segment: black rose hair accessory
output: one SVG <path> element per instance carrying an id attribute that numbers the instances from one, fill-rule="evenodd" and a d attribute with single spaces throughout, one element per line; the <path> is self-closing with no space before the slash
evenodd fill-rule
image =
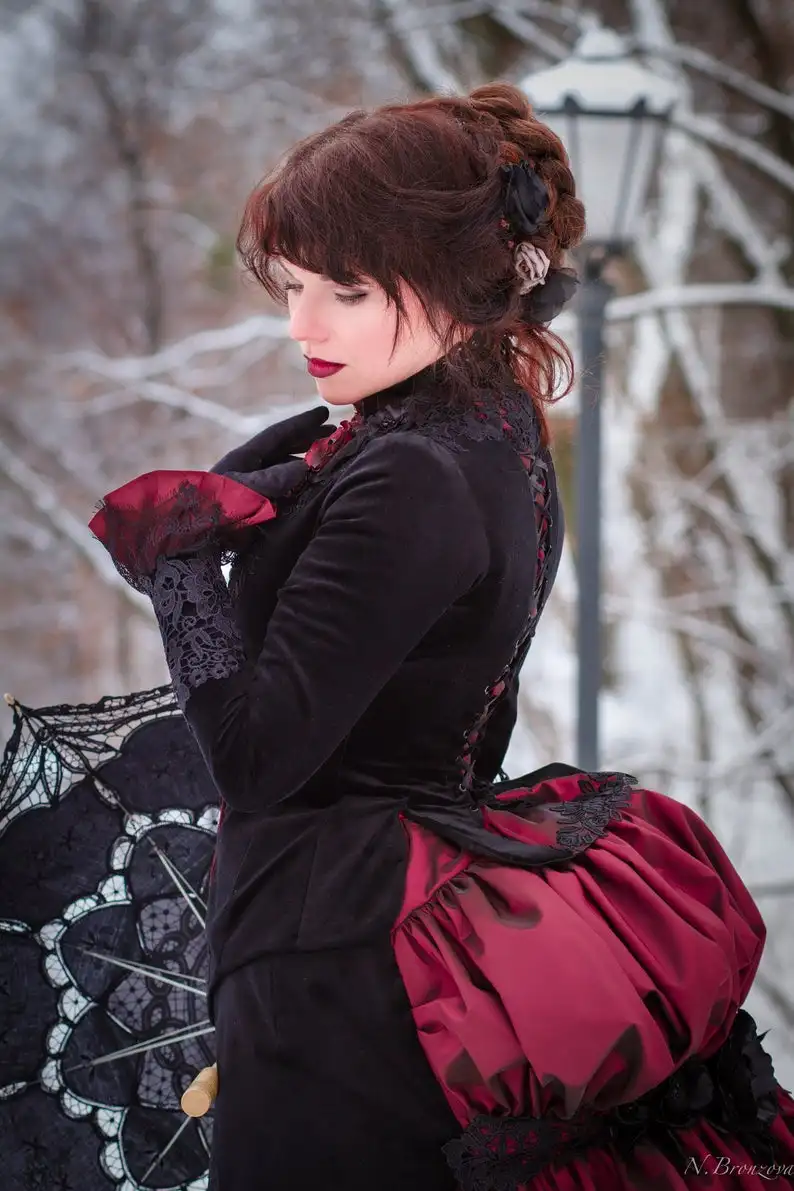
<path id="1" fill-rule="evenodd" d="M 547 324 L 555 318 L 575 294 L 579 281 L 572 269 L 553 267 L 546 253 L 530 239 L 541 230 L 548 209 L 549 195 L 546 186 L 534 168 L 526 160 L 515 163 L 503 164 L 500 168 L 503 185 L 503 224 L 511 236 L 510 246 L 514 251 L 514 262 L 522 296 L 522 320 L 531 324 Z"/>
<path id="2" fill-rule="evenodd" d="M 522 321 L 533 324 L 548 324 L 556 317 L 574 296 L 579 284 L 579 279 L 573 270 L 565 268 L 551 268 L 546 275 L 544 283 L 526 294 L 522 302 Z"/>
<path id="3" fill-rule="evenodd" d="M 537 233 L 548 207 L 549 199 L 547 188 L 535 170 L 525 160 L 518 163 L 505 164 L 500 167 L 503 183 L 504 196 L 503 203 L 504 216 L 517 242 L 531 237 Z"/>

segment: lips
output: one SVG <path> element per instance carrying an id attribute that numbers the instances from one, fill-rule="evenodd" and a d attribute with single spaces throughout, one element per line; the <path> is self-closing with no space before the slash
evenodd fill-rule
<path id="1" fill-rule="evenodd" d="M 346 365 L 314 358 L 307 358 L 307 368 L 310 375 L 316 378 L 326 378 L 340 371 Z"/>

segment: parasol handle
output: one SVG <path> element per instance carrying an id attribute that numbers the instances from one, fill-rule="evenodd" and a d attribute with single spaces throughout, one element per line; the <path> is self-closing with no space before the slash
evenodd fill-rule
<path id="1" fill-rule="evenodd" d="M 209 1111 L 218 1093 L 218 1072 L 217 1063 L 201 1070 L 183 1094 L 181 1100 L 181 1106 L 184 1113 L 191 1117 L 201 1117 Z"/>
<path id="2" fill-rule="evenodd" d="M 5 693 L 3 697 L 6 704 L 10 707 L 14 707 L 17 703 L 17 701 L 13 695 L 9 693 Z"/>

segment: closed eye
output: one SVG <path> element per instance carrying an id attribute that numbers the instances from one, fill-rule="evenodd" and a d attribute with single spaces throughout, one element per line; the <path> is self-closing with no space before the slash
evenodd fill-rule
<path id="1" fill-rule="evenodd" d="M 360 302 L 368 296 L 368 291 L 351 292 L 335 293 L 336 300 L 344 304 L 356 304 Z M 296 282 L 285 281 L 283 284 L 283 290 L 285 294 L 302 292 L 303 286 Z"/>

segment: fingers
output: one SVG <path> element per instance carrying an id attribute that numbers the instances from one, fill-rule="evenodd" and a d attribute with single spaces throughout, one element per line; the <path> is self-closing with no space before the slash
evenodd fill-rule
<path id="1" fill-rule="evenodd" d="M 244 444 L 227 453 L 211 470 L 219 474 L 227 474 L 231 471 L 249 472 L 273 463 L 279 463 L 291 454 L 305 450 L 318 438 L 325 438 L 335 430 L 334 426 L 324 427 L 330 412 L 327 406 L 318 406 L 266 427 Z"/>
<path id="2" fill-rule="evenodd" d="M 323 425 L 327 421 L 330 412 L 327 406 L 319 406 L 284 420 L 269 428 L 270 438 L 268 442 L 268 450 L 269 460 L 275 463 L 280 462 L 288 455 L 306 448 L 319 436 Z"/>

